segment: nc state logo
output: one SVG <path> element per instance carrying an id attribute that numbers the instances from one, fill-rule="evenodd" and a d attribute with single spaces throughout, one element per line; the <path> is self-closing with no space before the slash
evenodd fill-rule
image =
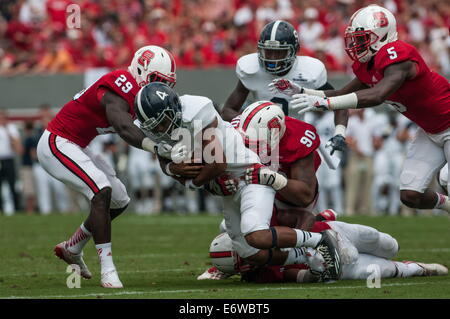
<path id="1" fill-rule="evenodd" d="M 145 68 L 148 66 L 151 60 L 155 55 L 152 51 L 148 50 L 145 50 L 141 55 L 138 60 L 138 63 L 144 67 Z"/>
<path id="2" fill-rule="evenodd" d="M 268 128 L 271 130 L 276 128 L 280 130 L 281 128 L 281 124 L 278 118 L 275 117 L 271 119 L 268 123 Z"/>
<path id="3" fill-rule="evenodd" d="M 373 17 L 376 22 L 376 26 L 379 27 L 384 27 L 388 26 L 388 20 L 384 12 L 380 11 L 381 12 L 377 12 L 373 13 Z"/>

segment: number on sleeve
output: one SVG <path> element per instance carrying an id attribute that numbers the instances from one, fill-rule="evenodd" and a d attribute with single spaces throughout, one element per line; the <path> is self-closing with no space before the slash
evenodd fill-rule
<path id="1" fill-rule="evenodd" d="M 124 93 L 128 93 L 133 87 L 133 85 L 129 82 L 125 76 L 125 75 L 122 74 L 116 79 L 115 84 L 120 88 L 121 88 Z"/>
<path id="2" fill-rule="evenodd" d="M 387 53 L 389 54 L 389 57 L 391 60 L 396 59 L 398 55 L 397 56 L 397 52 L 396 52 L 394 47 L 391 47 L 387 49 Z"/>
<path id="3" fill-rule="evenodd" d="M 305 132 L 305 136 L 303 136 L 300 140 L 300 142 L 308 147 L 311 147 L 313 144 L 313 142 L 316 138 L 316 134 L 313 132 L 309 130 L 306 130 Z"/>

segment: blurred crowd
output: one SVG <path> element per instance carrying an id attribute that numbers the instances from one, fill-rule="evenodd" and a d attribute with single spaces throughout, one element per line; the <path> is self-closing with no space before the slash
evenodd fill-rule
<path id="1" fill-rule="evenodd" d="M 361 7 L 373 3 L 383 5 L 393 12 L 397 19 L 400 39 L 410 42 L 419 49 L 430 67 L 444 74 L 450 74 L 449 50 L 450 2 L 439 0 L 387 0 L 383 1 L 363 0 L 77 0 L 1 0 L 0 5 L 0 73 L 5 75 L 64 72 L 79 72 L 91 67 L 119 68 L 127 66 L 133 53 L 137 48 L 150 44 L 163 46 L 172 51 L 176 57 L 178 68 L 234 67 L 239 56 L 256 51 L 256 43 L 262 26 L 275 19 L 289 20 L 299 32 L 301 47 L 300 54 L 313 56 L 322 60 L 329 71 L 348 71 L 349 60 L 344 51 L 343 34 L 352 13 Z M 66 9 L 73 3 L 77 4 L 79 9 Z M 79 21 L 75 15 L 79 12 Z"/>
<path id="2" fill-rule="evenodd" d="M 341 154 L 342 160 L 338 170 L 332 170 L 323 162 L 317 173 L 319 184 L 319 196 L 316 208 L 316 212 L 331 208 L 340 214 L 349 216 L 359 214 L 416 215 L 425 212 L 411 210 L 401 204 L 399 197 L 399 180 L 407 144 L 415 133 L 416 126 L 395 111 L 376 112 L 371 109 L 351 110 L 347 134 L 348 150 Z M 40 108 L 39 114 L 33 119 L 11 122 L 6 111 L 0 111 L 0 211 L 7 215 L 11 215 L 18 211 L 24 211 L 29 214 L 38 212 L 44 215 L 53 212 L 67 213 L 85 211 L 89 210 L 89 205 L 82 195 L 70 190 L 63 184 L 46 173 L 36 159 L 36 147 L 43 130 L 54 115 L 47 104 Z M 170 212 L 193 214 L 204 212 L 220 214 L 220 199 L 203 191 L 188 191 L 177 182 L 163 174 L 156 159 L 150 153 L 128 146 L 114 134 L 97 136 L 89 146 L 93 152 L 100 154 L 114 167 L 119 177 L 124 183 L 132 200 L 128 211 L 148 215 Z M 334 135 L 334 117 L 332 112 L 316 113 L 309 113 L 305 120 L 315 125 L 323 143 Z M 440 213 L 429 211 L 424 214 Z"/>

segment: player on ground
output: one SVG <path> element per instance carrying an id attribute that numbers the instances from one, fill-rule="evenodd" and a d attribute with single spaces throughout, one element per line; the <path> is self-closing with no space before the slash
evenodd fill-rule
<path id="1" fill-rule="evenodd" d="M 221 114 L 224 119 L 229 121 L 239 114 L 250 93 L 250 102 L 265 100 L 273 102 L 281 106 L 285 114 L 300 119 L 304 119 L 290 105 L 292 88 L 289 83 L 297 83 L 303 87 L 306 93 L 308 89 L 317 90 L 328 90 L 333 88 L 327 81 L 327 72 L 324 65 L 320 60 L 306 56 L 297 56 L 297 52 L 300 46 L 297 32 L 291 24 L 285 21 L 277 20 L 266 25 L 261 32 L 258 44 L 258 53 L 248 54 L 239 59 L 236 66 L 236 74 L 238 78 L 238 82 L 235 88 L 226 101 Z M 345 147 L 345 133 L 348 120 L 348 110 L 339 110 L 335 112 L 335 135 L 326 143 L 332 147 L 332 151 L 337 150 L 342 151 Z M 278 86 L 284 90 L 278 90 L 274 87 L 274 83 L 279 83 Z M 277 82 L 279 78 L 284 78 L 284 82 Z M 269 84 L 271 89 L 267 90 Z"/>
<path id="2" fill-rule="evenodd" d="M 450 199 L 445 195 L 432 191 L 428 187 L 433 176 L 450 158 L 450 84 L 444 77 L 430 70 L 416 48 L 402 41 L 397 39 L 396 20 L 392 13 L 386 9 L 377 5 L 371 5 L 354 12 L 345 34 L 346 51 L 354 62 L 352 66 L 356 78 L 340 90 L 308 92 L 304 94 L 294 95 L 291 104 L 293 109 L 302 112 L 309 110 L 339 110 L 372 107 L 385 102 L 391 105 L 408 118 L 419 126 L 416 136 L 410 145 L 400 178 L 400 196 L 403 203 L 412 208 L 425 209 L 440 208 L 450 213 Z"/>
<path id="3" fill-rule="evenodd" d="M 162 169 L 187 187 L 197 189 L 205 185 L 209 189 L 218 189 L 225 185 L 216 183 L 216 177 L 224 174 L 232 178 L 242 177 L 248 168 L 260 167 L 258 155 L 245 147 L 240 134 L 227 122 L 223 121 L 215 109 L 211 100 L 205 97 L 188 95 L 179 96 L 166 85 L 159 83 L 150 83 L 140 90 L 136 98 L 135 111 L 141 127 L 155 141 L 171 144 L 177 143 L 173 148 L 177 148 L 179 144 L 187 148 L 187 153 L 195 156 L 193 165 L 191 165 L 192 155 L 187 156 L 188 163 L 177 163 L 166 161 L 160 158 Z M 338 278 L 340 262 L 333 232 L 311 233 L 286 227 L 269 227 L 276 188 L 284 188 L 288 182 L 281 174 L 270 175 L 274 180 L 263 185 L 250 182 L 246 185 L 243 181 L 238 185 L 234 185 L 238 190 L 236 196 L 223 197 L 225 218 L 228 232 L 233 240 L 233 245 L 240 255 L 255 264 L 291 264 L 300 261 L 308 262 L 307 256 L 298 253 L 307 247 L 316 248 L 327 260 L 325 277 Z M 268 102 L 257 106 L 254 113 L 265 107 L 280 108 L 276 105 Z M 174 175 L 190 176 L 183 179 Z M 285 248 L 283 251 L 271 248 Z M 181 141 L 177 142 L 181 136 Z"/>
<path id="4" fill-rule="evenodd" d="M 128 70 L 115 70 L 103 76 L 89 87 L 74 96 L 72 101 L 68 102 L 48 125 L 38 144 L 37 151 L 39 162 L 49 174 L 86 196 L 90 200 L 91 206 L 89 216 L 69 239 L 57 245 L 54 250 L 56 255 L 69 264 L 79 265 L 81 275 L 89 280 L 92 276 L 83 260 L 83 246 L 93 237 L 101 264 L 101 286 L 108 288 L 123 288 L 113 262 L 111 248 L 111 221 L 125 210 L 130 200 L 123 184 L 116 176 L 114 169 L 99 157 L 92 153 L 87 146 L 94 137 L 100 134 L 116 133 L 132 146 L 154 152 L 155 143 L 145 136 L 143 132 L 133 124 L 134 112 L 134 100 L 139 88 L 152 81 L 164 81 L 173 86 L 176 82 L 175 63 L 171 54 L 165 49 L 155 46 L 146 46 L 136 52 Z"/>
<path id="5" fill-rule="evenodd" d="M 342 265 L 342 280 L 365 280 L 377 273 L 380 278 L 403 278 L 417 276 L 440 276 L 448 274 L 448 270 L 445 266 L 438 264 L 431 264 L 409 261 L 400 262 L 391 260 L 398 252 L 398 242 L 388 234 L 380 232 L 374 228 L 362 225 L 352 224 L 332 220 L 323 222 L 317 221 L 311 230 L 332 229 L 336 231 L 339 237 L 339 242 L 343 247 L 342 251 L 346 251 L 345 260 Z M 210 246 L 210 255 L 213 267 L 197 278 L 201 280 L 206 279 L 221 280 L 239 273 L 244 281 L 263 283 L 286 282 L 308 283 L 320 281 L 320 277 L 306 265 L 302 264 L 283 266 L 267 266 L 253 267 L 245 263 L 234 250 L 230 238 L 226 233 L 222 233 L 213 240 Z M 220 271 L 213 271 L 214 267 Z"/>

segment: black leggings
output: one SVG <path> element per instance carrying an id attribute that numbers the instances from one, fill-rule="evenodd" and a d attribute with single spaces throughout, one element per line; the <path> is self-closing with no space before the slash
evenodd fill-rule
<path id="1" fill-rule="evenodd" d="M 15 168 L 15 164 L 14 159 L 2 159 L 0 162 L 0 188 L 4 181 L 7 182 L 11 193 L 13 197 L 14 207 L 15 211 L 19 209 L 19 200 L 18 195 L 15 188 L 16 178 L 17 178 Z M 1 195 L 1 187 L 0 189 L 0 211 L 4 210 L 3 209 L 3 199 Z"/>

